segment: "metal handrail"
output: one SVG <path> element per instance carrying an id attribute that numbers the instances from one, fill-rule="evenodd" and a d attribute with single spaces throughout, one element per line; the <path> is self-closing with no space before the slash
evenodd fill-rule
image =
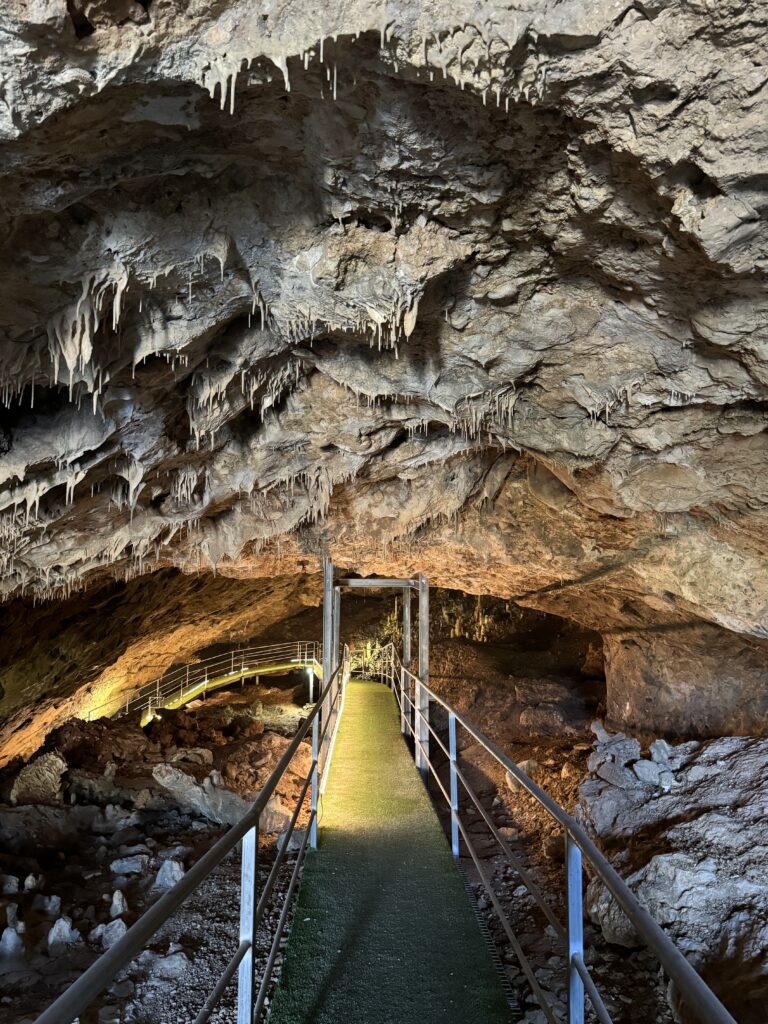
<path id="1" fill-rule="evenodd" d="M 292 642 L 234 649 L 193 663 L 172 668 L 161 676 L 140 686 L 126 696 L 116 696 L 88 711 L 88 720 L 97 717 L 121 717 L 128 714 L 160 708 L 178 696 L 183 703 L 195 696 L 204 695 L 210 689 L 258 674 L 276 662 L 280 668 L 291 665 L 310 667 L 320 666 L 323 645 L 316 641 L 296 641 Z M 317 675 L 321 678 L 321 670 L 315 669 Z"/>
<path id="2" fill-rule="evenodd" d="M 238 972 L 238 1024 L 255 1024 L 254 1008 L 263 1008 L 272 971 L 287 918 L 288 903 L 295 887 L 307 843 L 315 845 L 317 821 L 317 793 L 323 768 L 320 763 L 320 744 L 330 728 L 337 729 L 339 710 L 336 705 L 343 696 L 349 673 L 348 651 L 345 646 L 343 657 L 323 687 L 311 711 L 303 721 L 249 810 L 184 875 L 169 891 L 159 898 L 109 950 L 104 953 L 51 1005 L 37 1019 L 35 1024 L 68 1024 L 82 1013 L 91 1003 L 135 957 L 152 937 L 224 859 L 241 843 L 241 863 L 240 945 L 196 1019 L 200 1024 L 207 1020 L 234 974 Z M 256 929 L 266 907 L 266 898 L 256 900 L 258 833 L 260 816 L 311 727 L 313 735 L 312 763 L 281 846 L 276 855 L 276 862 L 282 863 L 308 787 L 312 789 L 312 803 L 308 826 L 299 851 L 259 992 L 255 999 L 253 991 L 254 951 Z M 332 713 L 327 716 L 320 732 L 320 717 L 326 698 Z M 266 884 L 274 884 L 277 871 L 274 865 Z M 326 756 L 324 768 L 330 763 Z"/>
<path id="3" fill-rule="evenodd" d="M 567 929 L 560 925 L 555 929 L 565 940 L 568 952 L 568 1024 L 583 1024 L 585 989 L 601 1024 L 611 1024 L 611 1020 L 583 959 L 582 853 L 676 986 L 687 1005 L 704 1024 L 737 1024 L 732 1016 L 656 921 L 642 906 L 627 885 L 579 824 L 487 737 L 450 704 L 403 666 L 395 646 L 390 643 L 373 656 L 379 660 L 381 680 L 391 686 L 401 708 L 401 721 L 426 758 L 426 762 L 451 810 L 452 849 L 455 856 L 459 854 L 459 833 L 467 846 L 494 907 L 548 1020 L 554 1023 L 554 1017 L 521 950 L 460 817 L 457 791 L 460 780 L 478 808 L 479 801 L 457 764 L 456 724 L 461 725 L 545 810 L 563 829 L 566 847 L 567 897 Z M 411 683 L 444 709 L 448 716 L 449 747 L 448 751 L 429 723 L 429 716 L 410 695 Z M 429 757 L 428 745 L 419 736 L 415 726 L 418 715 L 449 759 L 450 792 L 446 791 Z M 500 843 L 515 867 L 515 859 L 505 843 Z M 525 873 L 520 872 L 522 879 L 531 892 Z M 531 893 L 541 906 L 540 893 Z M 500 840 L 495 827 L 491 833 Z"/>

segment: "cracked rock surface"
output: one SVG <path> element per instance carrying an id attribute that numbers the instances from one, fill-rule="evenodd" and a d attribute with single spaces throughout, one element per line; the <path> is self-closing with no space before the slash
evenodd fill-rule
<path id="1" fill-rule="evenodd" d="M 610 735 L 599 727 L 595 751 L 589 757 L 590 777 L 580 786 L 580 812 L 642 904 L 662 926 L 726 1004 L 737 1020 L 755 1024 L 763 1018 L 768 984 L 768 887 L 765 871 L 765 820 L 768 809 L 764 785 L 768 756 L 768 741 L 741 737 L 671 745 L 660 739 L 651 744 L 649 757 L 642 757 L 638 741 L 620 734 Z M 597 878 L 586 893 L 589 912 L 609 942 L 630 948 L 643 945 L 635 930 Z M 683 1020 L 695 1019 L 680 1005 Z"/>
<path id="2" fill-rule="evenodd" d="M 21 616 L 25 602 L 169 567 L 246 577 L 314 571 L 321 552 L 360 572 L 427 572 L 434 583 L 505 596 L 578 621 L 604 634 L 610 719 L 675 735 L 765 731 L 768 622 L 768 360 L 765 9 L 742 1 L 655 0 L 644 5 L 535 1 L 519 12 L 475 3 L 318 4 L 312 12 L 284 3 L 71 0 L 69 4 L 7 0 L 0 21 L 4 81 L 0 93 L 0 590 Z"/>

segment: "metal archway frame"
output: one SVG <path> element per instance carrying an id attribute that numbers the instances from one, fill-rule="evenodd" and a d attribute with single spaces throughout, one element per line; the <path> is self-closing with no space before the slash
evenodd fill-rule
<path id="1" fill-rule="evenodd" d="M 417 742 L 415 746 L 416 764 L 424 778 L 428 777 L 429 726 L 429 623 L 429 585 L 427 577 L 421 574 L 412 579 L 382 578 L 370 578 L 362 579 L 346 577 L 335 579 L 333 561 L 327 557 L 324 562 L 323 607 L 323 678 L 329 678 L 339 658 L 341 589 L 377 589 L 388 588 L 403 591 L 403 642 L 402 663 L 409 670 L 411 663 L 411 592 L 416 591 L 418 595 L 418 663 L 414 699 L 416 707 L 420 713 L 416 715 Z M 404 721 L 401 730 L 406 731 Z"/>

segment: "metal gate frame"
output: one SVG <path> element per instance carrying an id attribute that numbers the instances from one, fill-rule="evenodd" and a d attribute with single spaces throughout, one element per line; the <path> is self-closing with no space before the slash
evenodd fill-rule
<path id="1" fill-rule="evenodd" d="M 414 714 L 416 733 L 415 756 L 417 766 L 425 781 L 429 778 L 429 708 L 430 704 L 429 683 L 429 581 L 422 573 L 412 579 L 335 577 L 333 563 L 330 557 L 325 557 L 323 565 L 323 676 L 328 679 L 334 665 L 338 663 L 340 635 L 341 589 L 358 589 L 389 588 L 402 591 L 403 603 L 402 619 L 403 635 L 402 664 L 410 670 L 412 658 L 411 647 L 411 592 L 416 591 L 418 598 L 418 666 L 412 699 L 416 710 Z M 405 700 L 401 700 L 401 731 L 405 734 L 407 729 Z"/>

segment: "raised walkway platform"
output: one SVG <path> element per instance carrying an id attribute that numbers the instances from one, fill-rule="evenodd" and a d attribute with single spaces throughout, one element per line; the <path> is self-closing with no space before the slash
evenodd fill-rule
<path id="1" fill-rule="evenodd" d="M 307 856 L 280 982 L 271 1006 L 269 1024 L 507 1024 L 513 1020 L 498 976 L 433 807 L 399 731 L 399 712 L 390 689 L 378 683 L 354 680 L 349 683 L 326 792 L 320 807 L 320 850 Z"/>

